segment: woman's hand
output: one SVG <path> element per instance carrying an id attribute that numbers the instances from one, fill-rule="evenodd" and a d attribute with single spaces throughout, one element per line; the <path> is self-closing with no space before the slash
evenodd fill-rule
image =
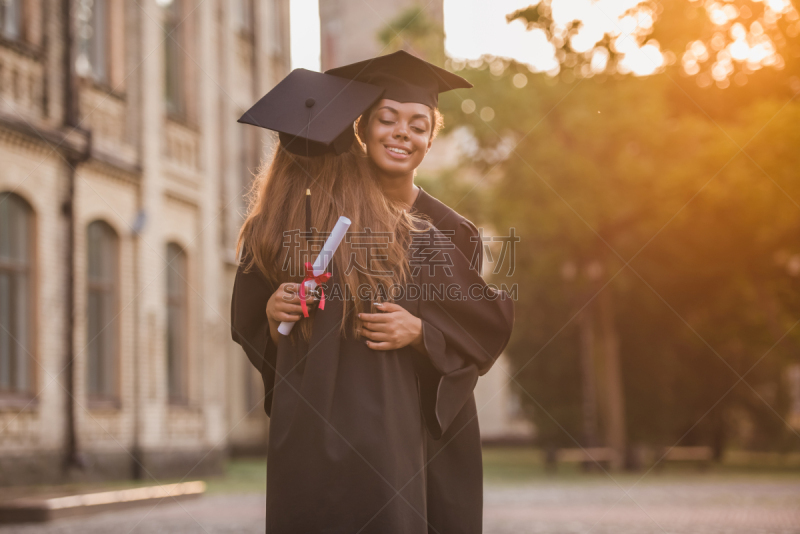
<path id="1" fill-rule="evenodd" d="M 361 313 L 357 316 L 363 322 L 359 330 L 360 335 L 367 338 L 367 346 L 374 350 L 390 350 L 399 349 L 409 345 L 425 354 L 422 332 L 422 321 L 400 306 L 392 303 L 376 303 L 375 306 L 383 313 Z"/>
<path id="2" fill-rule="evenodd" d="M 268 301 L 266 308 L 266 313 L 270 327 L 270 331 L 273 341 L 277 344 L 279 335 L 277 329 L 281 322 L 297 322 L 303 317 L 299 291 L 300 284 L 287 282 L 280 285 L 278 289 L 274 292 Z M 305 300 L 310 310 L 316 302 L 314 295 L 307 290 Z"/>

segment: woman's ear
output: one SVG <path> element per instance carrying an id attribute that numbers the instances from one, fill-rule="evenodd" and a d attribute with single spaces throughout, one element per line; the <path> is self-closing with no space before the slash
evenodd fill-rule
<path id="1" fill-rule="evenodd" d="M 366 152 L 367 150 L 366 137 L 365 139 L 366 128 L 359 122 L 357 130 L 357 138 L 360 145 L 362 149 Z"/>
<path id="2" fill-rule="evenodd" d="M 366 124 L 367 120 L 365 115 L 362 115 L 359 119 L 357 125 L 357 134 L 362 144 L 366 143 L 366 129 L 367 131 Z"/>

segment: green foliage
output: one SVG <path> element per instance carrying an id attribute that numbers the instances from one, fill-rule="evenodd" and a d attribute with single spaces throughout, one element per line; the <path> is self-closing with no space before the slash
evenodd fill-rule
<path id="1" fill-rule="evenodd" d="M 502 58 L 486 57 L 461 72 L 476 88 L 445 93 L 439 99 L 449 132 L 464 127 L 476 143 L 456 169 L 434 176 L 418 175 L 418 182 L 439 199 L 501 236 L 512 226 L 520 237 L 513 276 L 489 276 L 494 283 L 519 284 L 515 332 L 508 349 L 526 411 L 536 424 L 541 446 L 571 447 L 583 437 L 579 313 L 599 313 L 598 300 L 611 302 L 613 328 L 619 340 L 628 442 L 655 446 L 705 444 L 720 452 L 727 446 L 779 451 L 800 449 L 800 440 L 783 419 L 790 410 L 786 366 L 799 363 L 800 327 L 794 328 L 800 313 L 800 187 L 796 171 L 800 166 L 800 102 L 791 100 L 800 89 L 800 18 L 794 5 L 743 0 L 720 2 L 642 0 L 625 13 L 639 22 L 627 35 L 614 25 L 589 49 L 575 49 L 573 39 L 589 19 L 555 23 L 551 0 L 544 0 L 508 15 L 508 21 L 522 20 L 531 31 L 542 31 L 555 48 L 560 67 L 559 75 L 533 74 L 527 66 Z M 442 25 L 417 6 L 402 12 L 379 36 L 389 50 L 406 49 L 439 64 L 442 57 Z M 650 77 L 622 75 L 620 39 L 660 48 L 667 64 Z M 768 40 L 775 48 L 775 61 L 756 65 L 726 57 L 740 24 L 750 45 Z M 724 62 L 727 74 L 711 78 L 713 69 Z M 598 53 L 609 61 L 591 64 Z M 451 62 L 451 68 L 464 68 L 464 62 Z M 704 59 L 697 42 L 709 52 Z M 599 423 L 606 426 L 601 405 Z M 728 10 L 723 22 L 718 9 Z"/>
<path id="2" fill-rule="evenodd" d="M 749 100 L 742 106 L 730 98 L 716 104 L 728 112 L 717 118 L 706 114 L 666 73 L 644 78 L 593 78 L 566 85 L 513 62 L 498 76 L 488 70 L 489 57 L 481 66 L 460 71 L 476 88 L 444 95 L 441 104 L 450 131 L 461 126 L 473 132 L 479 148 L 460 170 L 423 185 L 451 206 L 502 234 L 514 226 L 520 238 L 514 276 L 494 281 L 519 284 L 515 331 L 508 349 L 520 384 L 533 398 L 520 395 L 539 430 L 543 445 L 574 446 L 573 437 L 582 440 L 579 338 L 575 317 L 582 308 L 594 309 L 599 291 L 613 294 L 615 328 L 619 336 L 629 442 L 658 446 L 676 444 L 740 445 L 757 449 L 798 450 L 800 442 L 782 419 L 789 411 L 785 368 L 799 362 L 800 328 L 793 328 L 799 315 L 800 263 L 800 187 L 795 174 L 800 165 L 800 104 L 772 97 Z M 517 74 L 524 74 L 529 82 L 520 89 L 512 82 Z M 486 122 L 479 117 L 484 107 L 491 107 L 495 116 Z M 475 112 L 464 113 L 463 98 L 473 99 Z M 599 266 L 599 276 L 588 275 L 591 265 Z"/>

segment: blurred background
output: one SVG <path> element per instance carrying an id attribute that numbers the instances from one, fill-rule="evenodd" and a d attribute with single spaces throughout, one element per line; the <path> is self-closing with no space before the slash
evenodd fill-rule
<path id="1" fill-rule="evenodd" d="M 0 0 L 0 487 L 0 497 L 19 495 L 23 487 L 208 480 L 211 505 L 102 519 L 97 533 L 126 521 L 145 532 L 210 532 L 242 520 L 238 533 L 263 528 L 264 457 L 269 429 L 260 377 L 230 338 L 229 303 L 236 266 L 235 247 L 253 174 L 275 145 L 270 133 L 235 123 L 239 116 L 294 67 L 322 70 L 401 49 L 458 72 L 476 86 L 440 97 L 445 126 L 418 173 L 417 183 L 483 229 L 486 280 L 509 289 L 516 298 L 516 328 L 506 352 L 475 390 L 485 451 L 487 532 L 800 532 L 800 109 L 800 17 L 795 0 L 508 0 L 396 0 Z"/>

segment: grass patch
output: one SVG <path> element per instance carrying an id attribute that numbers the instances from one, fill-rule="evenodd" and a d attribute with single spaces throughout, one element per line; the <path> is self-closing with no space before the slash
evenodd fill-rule
<path id="1" fill-rule="evenodd" d="M 562 482 L 596 480 L 607 480 L 609 476 L 599 469 L 585 473 L 579 463 L 560 463 L 555 473 L 546 472 L 543 452 L 539 449 L 520 447 L 485 447 L 483 453 L 484 482 L 494 485 L 512 485 L 530 482 L 558 480 Z M 787 467 L 786 463 L 759 461 L 742 462 L 738 457 L 732 457 L 735 461 L 728 460 L 721 463 L 704 465 L 691 462 L 668 462 L 662 467 L 650 471 L 646 477 L 677 480 L 707 480 L 744 477 L 748 479 L 797 479 L 800 475 L 800 469 L 792 465 Z M 237 458 L 227 462 L 224 476 L 204 478 L 210 494 L 229 493 L 264 493 L 266 489 L 266 460 L 262 458 Z M 647 468 L 640 471 L 613 473 L 614 479 L 626 479 L 637 480 L 646 472 Z"/>
<path id="2" fill-rule="evenodd" d="M 544 455 L 540 450 L 529 448 L 492 448 L 483 448 L 483 458 L 484 478 L 485 482 L 507 483 L 522 482 L 546 475 L 544 464 Z"/>
<path id="3" fill-rule="evenodd" d="M 266 493 L 266 460 L 263 458 L 237 459 L 227 462 L 224 475 L 219 477 L 212 477 L 204 479 L 207 484 L 207 493 L 212 494 L 217 493 Z"/>
<path id="4" fill-rule="evenodd" d="M 652 470 L 647 466 L 637 471 L 614 472 L 614 478 L 632 477 L 636 479 L 649 470 L 648 476 L 679 479 L 739 476 L 774 479 L 779 478 L 795 479 L 800 477 L 800 463 L 795 455 L 728 453 L 720 463 L 709 462 L 675 461 L 664 462 Z M 579 463 L 559 463 L 554 473 L 548 472 L 545 467 L 543 451 L 534 448 L 494 447 L 485 447 L 483 451 L 484 479 L 486 483 L 501 484 L 510 484 L 557 478 L 565 481 L 578 478 L 584 479 L 608 476 L 598 466 L 586 472 Z"/>

